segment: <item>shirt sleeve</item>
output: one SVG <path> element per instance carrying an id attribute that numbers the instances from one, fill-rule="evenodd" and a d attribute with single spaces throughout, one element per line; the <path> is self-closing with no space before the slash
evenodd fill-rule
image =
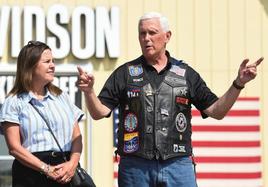
<path id="1" fill-rule="evenodd" d="M 186 74 L 190 89 L 190 95 L 193 105 L 200 111 L 203 118 L 209 117 L 208 116 L 202 112 L 214 103 L 214 102 L 218 100 L 218 98 L 215 93 L 212 92 L 207 86 L 205 82 L 201 77 L 195 70 L 190 67 L 188 67 L 187 76 Z"/>
<path id="2" fill-rule="evenodd" d="M 11 96 L 7 97 L 1 107 L 0 114 L 0 127 L 4 124 L 1 122 L 10 122 L 18 124 L 20 124 L 19 115 L 19 109 L 17 96 Z M 0 134 L 3 134 L 2 128 L 0 128 Z"/>
<path id="3" fill-rule="evenodd" d="M 110 109 L 112 110 L 117 107 L 122 100 L 123 96 L 123 91 L 125 88 L 127 81 L 127 75 L 126 70 L 127 72 L 127 66 L 125 65 L 123 65 L 121 66 L 113 72 L 107 80 L 98 96 L 98 97 L 102 103 Z"/>

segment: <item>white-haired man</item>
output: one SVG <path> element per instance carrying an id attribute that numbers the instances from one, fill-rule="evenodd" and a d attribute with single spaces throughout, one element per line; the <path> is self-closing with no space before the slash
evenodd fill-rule
<path id="1" fill-rule="evenodd" d="M 203 117 L 211 117 L 217 119 L 222 119 L 232 106 L 245 84 L 256 77 L 257 72 L 256 68 L 264 58 L 262 58 L 247 66 L 249 60 L 245 59 L 240 66 L 237 76 L 233 83 L 223 96 L 218 98 L 206 85 L 198 73 L 184 62 L 171 57 L 166 47 L 171 37 L 167 19 L 158 13 L 151 12 L 144 15 L 140 18 L 138 26 L 140 47 L 141 45 L 142 55 L 136 59 L 122 65 L 114 71 L 105 84 L 97 98 L 93 88 L 94 80 L 94 76 L 86 74 L 82 69 L 78 67 L 79 75 L 78 87 L 84 92 L 88 109 L 93 119 L 100 119 L 104 117 L 108 117 L 115 107 L 119 107 L 119 117 L 120 121 L 118 133 L 118 143 L 117 152 L 120 156 L 119 173 L 119 178 L 118 182 L 120 187 L 196 187 L 195 175 L 191 158 L 192 153 L 191 138 L 191 105 L 193 104 L 201 113 Z"/>

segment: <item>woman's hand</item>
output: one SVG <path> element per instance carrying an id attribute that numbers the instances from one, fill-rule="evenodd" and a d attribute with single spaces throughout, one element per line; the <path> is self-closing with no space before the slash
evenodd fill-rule
<path id="1" fill-rule="evenodd" d="M 75 162 L 68 161 L 67 162 L 60 164 L 56 166 L 55 167 L 56 172 L 57 170 L 58 175 L 56 179 L 57 182 L 64 184 L 70 182 L 73 176 L 74 176 L 75 170 L 77 166 L 78 165 L 73 163 Z"/>

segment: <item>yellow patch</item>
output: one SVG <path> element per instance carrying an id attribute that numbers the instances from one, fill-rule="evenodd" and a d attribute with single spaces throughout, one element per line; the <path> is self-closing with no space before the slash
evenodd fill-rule
<path id="1" fill-rule="evenodd" d="M 134 132 L 132 133 L 128 133 L 124 134 L 124 141 L 128 141 L 132 139 L 133 139 L 133 138 L 138 136 L 138 132 Z"/>

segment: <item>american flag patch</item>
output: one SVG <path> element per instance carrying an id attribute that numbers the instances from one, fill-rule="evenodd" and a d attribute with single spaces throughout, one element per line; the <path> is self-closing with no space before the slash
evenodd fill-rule
<path id="1" fill-rule="evenodd" d="M 185 73 L 186 70 L 181 68 L 178 66 L 172 65 L 171 69 L 169 70 L 172 72 L 180 76 L 184 77 Z"/>

